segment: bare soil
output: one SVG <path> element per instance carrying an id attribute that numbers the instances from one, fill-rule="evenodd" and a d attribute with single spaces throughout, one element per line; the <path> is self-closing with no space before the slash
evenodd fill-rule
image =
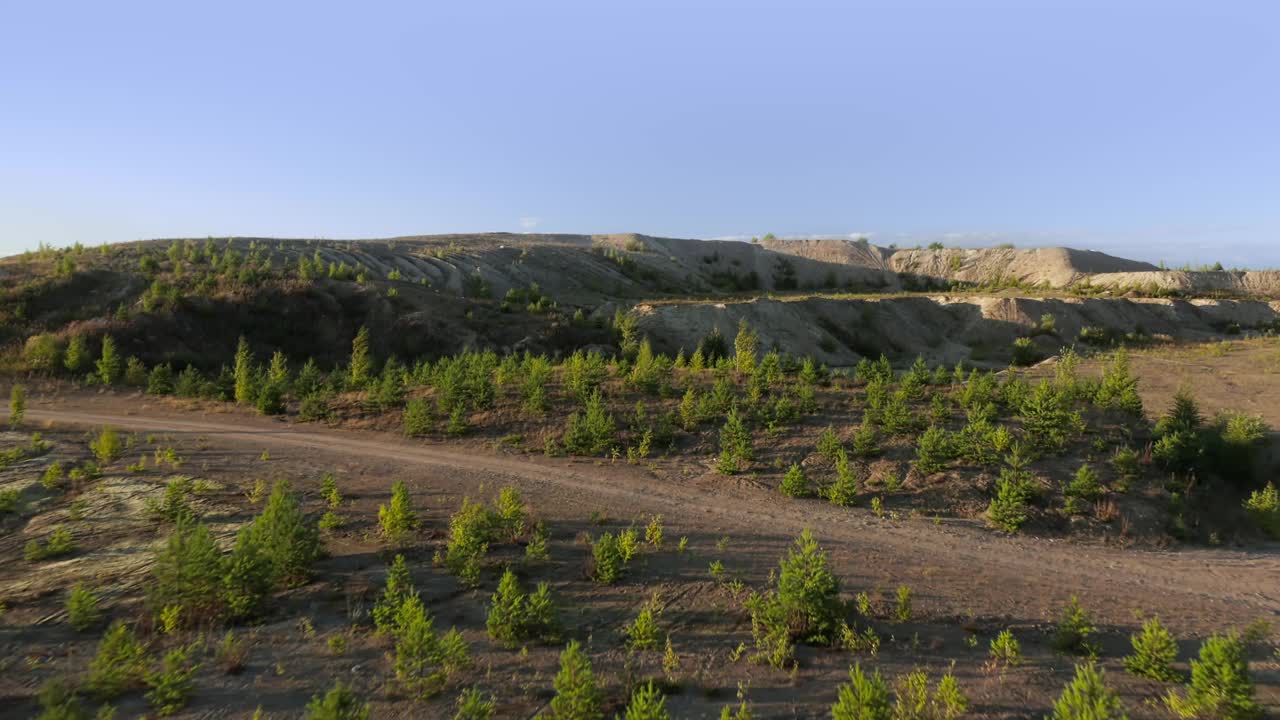
<path id="1" fill-rule="evenodd" d="M 822 717 L 854 660 L 875 666 L 890 677 L 921 666 L 939 674 L 951 665 L 973 701 L 972 717 L 1041 717 L 1071 674 L 1073 660 L 1053 653 L 1049 642 L 1056 610 L 1075 594 L 1100 626 L 1103 661 L 1133 717 L 1168 717 L 1154 702 L 1167 687 L 1126 675 L 1118 664 L 1141 613 L 1158 615 L 1182 641 L 1184 660 L 1205 635 L 1280 617 L 1280 554 L 1274 542 L 1242 549 L 1204 548 L 1137 549 L 1060 539 L 999 535 L 965 519 L 880 518 L 868 511 L 780 497 L 771 488 L 706 472 L 675 475 L 606 460 L 548 459 L 474 443 L 413 442 L 386 432 L 295 426 L 222 406 L 192 411 L 133 395 L 58 391 L 31 397 L 28 421 L 55 444 L 50 456 L 85 457 L 86 428 L 108 425 L 134 432 L 135 453 L 172 446 L 182 458 L 182 467 L 127 475 L 120 460 L 84 493 L 40 500 L 39 514 L 5 526 L 0 541 L 0 598 L 8 607 L 0 619 L 0 697 L 18 718 L 35 714 L 31 699 L 41 682 L 56 674 L 83 670 L 94 648 L 93 634 L 77 635 L 61 619 L 69 564 L 103 592 L 109 616 L 134 619 L 140 611 L 135 585 L 164 529 L 114 517 L 137 518 L 135 495 L 158 492 L 166 478 L 180 472 L 206 481 L 202 512 L 231 528 L 255 511 L 246 495 L 257 479 L 287 478 L 308 495 L 308 510 L 322 510 L 316 492 L 322 472 L 333 472 L 348 503 L 339 511 L 348 523 L 327 541 L 330 553 L 311 584 L 282 595 L 262 625 L 239 629 L 253 639 L 247 669 L 228 676 L 210 659 L 199 674 L 192 704 L 180 717 L 246 717 L 260 704 L 269 717 L 300 717 L 307 698 L 342 678 L 373 704 L 373 717 L 448 717 L 457 688 L 473 684 L 498 698 L 496 717 L 532 717 L 545 706 L 556 667 L 556 647 L 502 650 L 484 637 L 484 612 L 497 570 L 487 572 L 483 591 L 465 591 L 429 561 L 463 495 L 490 497 L 503 485 L 515 485 L 552 531 L 552 563 L 527 572 L 526 582 L 549 581 L 564 610 L 566 635 L 584 640 L 615 712 L 621 709 L 628 679 L 662 676 L 660 652 L 627 659 L 619 632 L 653 591 L 660 591 L 666 607 L 660 621 L 682 659 L 668 706 L 674 717 L 716 717 L 742 686 L 758 717 Z M 876 599 L 883 645 L 875 658 L 831 649 L 802 648 L 795 676 L 730 656 L 740 643 L 751 644 L 750 626 L 731 590 L 710 580 L 707 564 L 717 558 L 748 587 L 760 587 L 793 538 L 809 527 L 827 550 L 847 596 L 863 590 Z M 394 686 L 385 642 L 373 638 L 362 616 L 381 587 L 388 550 L 375 536 L 377 510 L 395 479 L 405 479 L 426 522 L 420 534 L 404 548 L 437 627 L 460 626 L 472 647 L 476 667 L 440 697 L 422 704 L 399 695 Z M 665 550 L 646 552 L 620 585 L 602 588 L 583 577 L 590 551 L 579 535 L 623 527 L 661 513 L 667 529 Z M 58 521 L 73 527 L 83 548 L 70 559 L 31 565 L 21 560 L 21 546 Z M 1014 629 L 1028 662 L 1003 672 L 983 669 L 988 641 L 1003 628 Z M 1260 698 L 1274 710 L 1280 703 L 1280 665 L 1271 647 L 1259 645 L 1251 658 Z M 887 619 L 895 587 L 905 584 L 914 589 L 914 619 L 900 625 Z M 6 481 L 35 480 L 49 459 L 43 457 L 4 470 Z M 49 516 L 76 498 L 86 500 L 84 521 Z M 124 718 L 145 712 L 145 703 L 135 693 L 119 704 Z M 330 654 L 324 641 L 336 633 L 350 638 L 345 654 Z M 79 523 L 127 522 L 114 533 Z M 671 549 L 682 534 L 690 539 L 686 553 Z M 501 548 L 494 557 L 514 559 L 513 550 Z"/>

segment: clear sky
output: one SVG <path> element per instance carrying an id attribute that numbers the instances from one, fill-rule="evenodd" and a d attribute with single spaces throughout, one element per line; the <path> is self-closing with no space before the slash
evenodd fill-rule
<path id="1" fill-rule="evenodd" d="M 38 244 L 98 243 L 166 236 L 247 235 L 354 238 L 456 231 L 638 232 L 685 237 L 866 234 L 878 242 L 1067 244 L 1156 260 L 1280 266 L 1280 2 L 1269 2 L 881 3 L 521 2 L 77 2 L 0 0 L 0 254 Z"/>

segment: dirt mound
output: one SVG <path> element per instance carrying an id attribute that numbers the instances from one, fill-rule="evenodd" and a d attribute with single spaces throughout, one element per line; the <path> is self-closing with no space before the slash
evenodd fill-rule
<path id="1" fill-rule="evenodd" d="M 1091 275 L 1086 282 L 1089 286 L 1108 289 L 1115 292 L 1145 292 L 1149 294 L 1171 292 L 1183 295 L 1198 295 L 1221 294 L 1269 297 L 1280 296 L 1280 271 L 1183 271 L 1158 270 L 1143 272 L 1116 272 Z"/>
<path id="2" fill-rule="evenodd" d="M 1010 362 L 1013 340 L 1031 335 L 1038 349 L 1047 354 L 1076 341 L 1087 327 L 1095 338 L 1115 338 L 1131 335 L 1203 340 L 1218 337 L 1227 329 L 1272 327 L 1280 318 L 1280 302 L 1209 300 L 1064 298 L 1022 298 L 995 296 L 944 296 L 910 296 L 869 299 L 806 298 L 792 301 L 763 299 L 731 303 L 671 303 L 642 305 L 636 308 L 640 328 L 665 352 L 691 351 L 714 327 L 731 339 L 742 319 L 757 330 L 763 347 L 774 348 L 799 356 L 812 356 L 832 366 L 850 366 L 863 357 L 884 354 L 895 360 L 908 361 L 920 354 L 932 363 L 1004 366 Z M 1046 317 L 1051 318 L 1053 331 L 1044 331 Z"/>

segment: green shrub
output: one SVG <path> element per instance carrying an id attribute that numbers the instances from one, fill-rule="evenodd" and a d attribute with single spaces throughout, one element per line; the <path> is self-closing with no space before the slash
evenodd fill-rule
<path id="1" fill-rule="evenodd" d="M 451 518 L 444 560 L 447 569 L 458 578 L 463 585 L 469 587 L 478 587 L 483 564 L 492 536 L 494 519 L 482 502 L 473 502 L 464 497 L 461 508 Z"/>
<path id="2" fill-rule="evenodd" d="M 116 347 L 114 340 L 111 336 L 107 335 L 103 337 L 100 357 L 96 363 L 97 378 L 103 385 L 113 385 L 121 379 L 124 363 Z"/>
<path id="3" fill-rule="evenodd" d="M 44 683 L 37 695 L 37 700 L 42 712 L 36 716 L 36 720 L 88 720 L 88 716 L 82 707 L 74 687 L 65 678 L 55 677 Z"/>
<path id="4" fill-rule="evenodd" d="M 835 464 L 836 477 L 831 484 L 826 487 L 824 493 L 828 501 L 833 504 L 845 507 L 850 507 L 857 504 L 857 497 L 860 490 L 860 485 L 852 469 L 845 451 L 842 447 L 837 453 Z"/>
<path id="5" fill-rule="evenodd" d="M 1245 645 L 1237 635 L 1215 635 L 1204 641 L 1199 652 L 1199 658 L 1191 661 L 1191 679 L 1185 696 L 1172 692 L 1166 697 L 1170 709 L 1183 718 L 1210 718 L 1214 720 L 1251 720 L 1262 717 L 1262 709 L 1254 696 L 1255 690 L 1249 671 Z"/>
<path id="6" fill-rule="evenodd" d="M 435 424 L 430 402 L 424 398 L 413 398 L 407 402 L 402 414 L 402 423 L 404 435 L 411 437 L 419 437 L 424 436 L 431 432 Z"/>
<path id="7" fill-rule="evenodd" d="M 891 720 L 893 716 L 889 686 L 881 677 L 878 671 L 873 675 L 865 675 L 859 665 L 855 665 L 850 671 L 850 681 L 838 687 L 838 699 L 831 709 L 832 720 Z"/>
<path id="8" fill-rule="evenodd" d="M 1102 493 L 1102 489 L 1099 483 L 1097 473 L 1090 464 L 1083 464 L 1064 489 L 1064 494 L 1067 498 L 1067 509 L 1070 514 L 1077 514 L 1084 511 L 1084 502 L 1096 500 Z"/>
<path id="9" fill-rule="evenodd" d="M 1039 361 L 1042 356 L 1040 352 L 1035 347 L 1031 338 L 1027 337 L 1021 337 L 1014 340 L 1012 347 L 1012 355 L 1011 364 L 1018 367 L 1024 367 L 1032 365 Z"/>
<path id="10" fill-rule="evenodd" d="M 192 478 L 185 476 L 178 476 L 168 481 L 164 493 L 158 501 L 150 497 L 145 504 L 145 509 L 148 516 L 155 520 L 176 524 L 195 520 L 197 516 L 189 501 L 189 497 L 192 491 Z"/>
<path id="11" fill-rule="evenodd" d="M 792 464 L 785 475 L 780 487 L 780 491 L 785 495 L 792 497 L 806 497 L 809 493 L 809 489 L 808 480 L 803 470 L 799 464 Z"/>
<path id="12" fill-rule="evenodd" d="M 1074 679 L 1067 685 L 1059 698 L 1054 704 L 1050 720 L 1126 720 L 1127 717 L 1117 694 L 1105 683 L 1105 672 L 1091 663 L 1076 665 L 1076 673 Z"/>
<path id="13" fill-rule="evenodd" d="M 828 425 L 824 430 L 820 436 L 817 445 L 818 452 L 829 462 L 835 462 L 838 451 L 842 449 L 842 444 L 837 433 L 832 426 Z"/>
<path id="14" fill-rule="evenodd" d="M 78 631 L 85 631 L 99 624 L 102 619 L 102 614 L 96 594 L 78 583 L 72 587 L 69 593 L 66 607 L 70 623 Z"/>
<path id="15" fill-rule="evenodd" d="M 1015 666 L 1021 663 L 1022 659 L 1020 643 L 1009 629 L 1004 629 L 990 642 L 990 656 L 992 664 L 1003 664 L 1007 666 Z"/>
<path id="16" fill-rule="evenodd" d="M 397 554 L 390 565 L 384 590 L 372 609 L 372 615 L 378 634 L 388 634 L 393 631 L 400 608 L 409 597 L 417 594 L 413 586 L 407 564 L 403 555 Z"/>
<path id="17" fill-rule="evenodd" d="M 416 594 L 409 596 L 399 609 L 395 630 L 396 640 L 394 666 L 397 679 L 406 690 L 419 697 L 428 698 L 440 691 L 451 676 L 470 664 L 469 649 L 457 629 L 452 629 L 442 637 L 435 633 L 432 621 Z"/>
<path id="18" fill-rule="evenodd" d="M 170 395 L 175 393 L 174 373 L 171 365 L 167 363 L 162 363 L 153 367 L 147 377 L 146 384 L 146 393 L 152 395 Z"/>
<path id="19" fill-rule="evenodd" d="M 654 685 L 653 681 L 649 681 L 633 693 L 623 716 L 623 720 L 669 720 L 670 716 L 665 707 L 665 698 L 661 691 Z"/>
<path id="20" fill-rule="evenodd" d="M 944 469 L 945 465 L 953 456 L 952 443 L 947 431 L 933 424 L 922 433 L 917 443 L 915 467 L 922 473 L 929 475 L 939 472 Z"/>
<path id="21" fill-rule="evenodd" d="M 588 396 L 584 410 L 581 414 L 576 411 L 569 416 L 564 435 L 564 444 L 567 450 L 577 455 L 591 455 L 604 453 L 616 446 L 616 422 L 612 414 L 607 413 L 602 394 L 597 389 Z"/>
<path id="22" fill-rule="evenodd" d="M 1280 495 L 1274 482 L 1269 482 L 1263 489 L 1253 491 L 1248 499 L 1243 503 L 1250 516 L 1258 526 L 1274 538 L 1280 539 Z"/>
<path id="23" fill-rule="evenodd" d="M 1137 379 L 1132 376 L 1129 366 L 1127 352 L 1122 348 L 1113 355 L 1111 363 L 1103 370 L 1102 379 L 1094 398 L 1095 404 L 1101 407 L 1120 411 L 1135 417 L 1141 416 L 1143 407 L 1141 398 L 1137 391 Z"/>
<path id="24" fill-rule="evenodd" d="M 606 532 L 592 543 L 592 565 L 590 575 L 597 583 L 608 585 L 615 583 L 621 578 L 626 566 L 626 561 L 617 538 L 612 533 Z"/>
<path id="25" fill-rule="evenodd" d="M 577 641 L 571 641 L 560 655 L 560 669 L 554 681 L 555 694 L 550 703 L 550 718 L 554 720 L 599 720 L 604 717 L 602 708 L 603 700 L 602 694 L 596 684 L 589 660 Z"/>
<path id="26" fill-rule="evenodd" d="M 486 621 L 486 627 L 491 638 L 511 647 L 522 642 L 535 641 L 549 642 L 554 641 L 558 633 L 557 611 L 547 583 L 540 583 L 532 595 L 526 594 L 521 588 L 514 572 L 507 568 L 492 598 Z"/>
<path id="27" fill-rule="evenodd" d="M 859 426 L 858 430 L 854 432 L 851 443 L 853 452 L 857 457 L 866 458 L 874 457 L 880 453 L 878 433 L 874 425 L 864 422 Z"/>
<path id="28" fill-rule="evenodd" d="M 36 540 L 29 541 L 24 548 L 24 556 L 26 560 L 32 562 L 65 556 L 74 552 L 77 548 L 72 532 L 64 527 L 59 526 L 54 528 L 43 544 Z"/>
<path id="29" fill-rule="evenodd" d="M 318 694 L 313 696 L 307 706 L 306 720 L 368 720 L 370 714 L 368 706 L 360 702 L 354 692 L 338 680 L 334 685 L 323 697 Z"/>
<path id="30" fill-rule="evenodd" d="M 1023 430 L 1028 441 L 1033 447 L 1049 452 L 1061 450 L 1071 436 L 1083 431 L 1083 422 L 1078 412 L 1072 411 L 1069 406 L 1069 398 L 1054 383 L 1043 379 L 1018 405 L 1023 422 Z"/>
<path id="31" fill-rule="evenodd" d="M 65 477 L 65 473 L 61 462 L 54 462 L 47 467 L 41 478 L 41 483 L 44 488 L 51 490 L 56 490 L 60 488 Z"/>
<path id="32" fill-rule="evenodd" d="M 62 355 L 62 349 L 60 341 L 54 336 L 48 333 L 42 333 L 29 337 L 24 344 L 23 358 L 29 367 L 33 370 L 52 373 L 61 365 Z"/>
<path id="33" fill-rule="evenodd" d="M 909 586 L 905 585 L 900 585 L 896 592 L 895 619 L 900 622 L 907 622 L 912 619 L 911 590 Z"/>
<path id="34" fill-rule="evenodd" d="M 746 469 L 754 458 L 754 451 L 751 434 L 735 408 L 730 410 L 720 434 L 720 454 L 716 469 L 723 474 L 730 475 Z"/>
<path id="35" fill-rule="evenodd" d="M 632 651 L 654 650 L 658 648 L 659 630 L 656 618 L 660 611 L 660 602 L 656 592 L 653 597 L 643 605 L 634 621 L 623 629 L 627 639 L 627 647 Z"/>
<path id="36" fill-rule="evenodd" d="M 87 369 L 91 360 L 85 339 L 81 336 L 77 335 L 71 338 L 64 354 L 64 367 L 75 376 Z"/>
<path id="37" fill-rule="evenodd" d="M 949 672 L 943 675 L 931 690 L 927 674 L 920 669 L 899 678 L 895 684 L 894 714 L 895 720 L 954 720 L 964 714 L 968 707 L 969 701 L 960 688 L 957 680 L 953 674 Z"/>
<path id="38" fill-rule="evenodd" d="M 103 463 L 108 463 L 116 459 L 123 450 L 123 442 L 116 431 L 109 426 L 104 426 L 94 441 L 90 442 L 90 448 L 98 460 Z"/>
<path id="39" fill-rule="evenodd" d="M 735 351 L 734 360 L 735 369 L 742 375 L 751 375 L 755 372 L 758 348 L 758 337 L 744 318 L 739 321 L 739 329 L 734 344 Z"/>
<path id="40" fill-rule="evenodd" d="M 457 710 L 452 720 L 489 720 L 494 710 L 494 703 L 491 697 L 487 698 L 475 687 L 465 689 L 459 696 L 456 704 Z"/>
<path id="41" fill-rule="evenodd" d="M 275 483 L 270 496 L 263 510 L 242 533 L 247 531 L 249 538 L 246 542 L 252 542 L 262 549 L 264 559 L 268 565 L 274 583 L 289 586 L 300 584 L 310 578 L 311 566 L 323 555 L 323 548 L 316 528 L 303 514 L 297 496 L 290 492 L 288 482 L 283 480 Z"/>
<path id="42" fill-rule="evenodd" d="M 108 629 L 100 641 L 94 658 L 90 663 L 86 684 L 99 698 L 110 699 L 141 684 L 146 670 L 145 649 L 130 628 L 121 621 L 115 621 Z"/>
<path id="43" fill-rule="evenodd" d="M 753 592 L 745 604 L 751 615 L 753 637 L 761 658 L 776 667 L 783 667 L 792 657 L 792 639 L 821 644 L 833 641 L 840 626 L 840 619 L 844 609 L 839 597 L 839 583 L 828 567 L 826 554 L 818 545 L 809 531 L 805 530 L 782 560 L 775 586 L 760 592 Z"/>
<path id="44" fill-rule="evenodd" d="M 1098 649 L 1089 640 L 1096 633 L 1091 618 L 1081 605 L 1077 597 L 1073 595 L 1068 603 L 1060 613 L 1054 636 L 1054 648 L 1061 652 L 1082 655 L 1095 655 Z"/>
<path id="45" fill-rule="evenodd" d="M 1124 658 L 1125 669 L 1132 674 L 1166 682 L 1175 682 L 1181 679 L 1181 675 L 1172 666 L 1177 659 L 1178 647 L 1176 641 L 1160 622 L 1158 618 L 1152 618 L 1143 622 L 1142 631 L 1131 636 L 1133 653 Z"/>
<path id="46" fill-rule="evenodd" d="M 392 495 L 389 505 L 380 505 L 378 514 L 381 534 L 388 540 L 397 541 L 416 527 L 418 522 L 417 516 L 413 510 L 409 492 L 404 481 L 398 480 L 392 485 Z"/>
<path id="47" fill-rule="evenodd" d="M 15 384 L 12 388 L 9 406 L 9 423 L 10 427 L 15 428 L 20 426 L 25 415 L 26 403 L 26 395 L 24 385 Z"/>
<path id="48" fill-rule="evenodd" d="M 191 647 L 184 647 L 171 650 L 164 656 L 156 670 L 147 674 L 145 681 L 150 689 L 146 694 L 147 699 L 156 710 L 157 715 L 162 716 L 172 715 L 186 706 L 193 689 L 192 679 L 199 666 L 190 662 Z"/>
<path id="49" fill-rule="evenodd" d="M 525 504 L 517 488 L 510 486 L 506 486 L 500 489 L 497 501 L 494 522 L 496 529 L 500 529 L 504 535 L 513 540 L 524 534 L 526 528 L 525 519 Z"/>
<path id="50" fill-rule="evenodd" d="M 352 347 L 347 377 L 348 388 L 357 389 L 364 389 L 368 385 L 373 373 L 373 362 L 369 347 L 369 332 L 367 326 L 361 326 L 354 337 L 352 343 Z"/>

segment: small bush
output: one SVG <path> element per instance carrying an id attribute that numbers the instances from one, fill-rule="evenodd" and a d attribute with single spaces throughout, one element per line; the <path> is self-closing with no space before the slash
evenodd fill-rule
<path id="1" fill-rule="evenodd" d="M 832 720 L 890 720 L 893 716 L 889 686 L 881 677 L 878 671 L 873 675 L 864 674 L 859 664 L 855 665 L 850 671 L 849 683 L 841 684 L 838 689 L 838 699 L 831 709 Z"/>
<path id="2" fill-rule="evenodd" d="M 406 436 L 413 437 L 425 436 L 433 430 L 435 423 L 430 402 L 424 398 L 413 398 L 407 402 L 402 414 L 402 421 L 403 431 Z"/>
<path id="3" fill-rule="evenodd" d="M 147 699 L 156 710 L 157 715 L 162 716 L 172 715 L 186 706 L 193 689 L 192 679 L 199 666 L 190 662 L 191 647 L 171 649 L 163 658 L 155 671 L 147 674 L 145 683 L 151 688 L 146 694 Z"/>
<path id="4" fill-rule="evenodd" d="M 1091 663 L 1076 665 L 1076 673 L 1074 679 L 1067 685 L 1059 698 L 1054 704 L 1050 720 L 1123 720 L 1127 718 L 1116 692 L 1107 686 L 1105 680 L 1105 672 Z"/>
<path id="5" fill-rule="evenodd" d="M 24 556 L 26 560 L 32 562 L 65 556 L 75 552 L 77 547 L 70 530 L 59 526 L 52 531 L 43 544 L 36 540 L 29 541 L 24 548 Z"/>
<path id="6" fill-rule="evenodd" d="M 378 634 L 388 634 L 393 631 L 400 608 L 409 597 L 417 594 L 413 586 L 406 561 L 403 555 L 397 554 L 390 565 L 384 591 L 373 607 L 372 615 Z"/>
<path id="7" fill-rule="evenodd" d="M 554 681 L 555 695 L 550 702 L 550 718 L 557 720 L 600 720 L 603 716 L 602 704 L 604 699 L 596 684 L 590 662 L 577 641 L 571 641 L 560 655 L 560 669 Z"/>
<path id="8" fill-rule="evenodd" d="M 1237 636 L 1216 635 L 1207 639 L 1201 646 L 1198 659 L 1191 660 L 1191 679 L 1185 696 L 1172 692 L 1166 697 L 1170 709 L 1183 718 L 1212 718 L 1216 720 L 1253 720 L 1262 716 L 1262 709 L 1255 698 L 1254 684 L 1250 676 L 1244 642 Z"/>
<path id="9" fill-rule="evenodd" d="M 945 465 L 953 456 L 952 444 L 948 432 L 934 424 L 922 433 L 917 443 L 916 454 L 916 468 L 922 473 L 927 475 L 936 473 L 944 469 Z"/>
<path id="10" fill-rule="evenodd" d="M 1022 658 L 1020 644 L 1011 631 L 1005 628 L 990 642 L 990 657 L 993 664 L 1002 664 L 1008 666 L 1015 666 L 1021 663 Z"/>
<path id="11" fill-rule="evenodd" d="M 833 504 L 845 507 L 850 507 L 857 504 L 857 497 L 860 490 L 860 485 L 853 472 L 846 453 L 842 447 L 837 453 L 835 464 L 836 478 L 825 490 L 825 494 L 828 501 Z"/>
<path id="12" fill-rule="evenodd" d="M 597 583 L 608 585 L 615 583 L 620 579 L 625 569 L 626 563 L 618 539 L 612 533 L 606 532 L 592 543 L 592 555 L 593 563 L 590 575 Z"/>
<path id="13" fill-rule="evenodd" d="M 643 606 L 633 622 L 624 628 L 624 633 L 627 638 L 627 646 L 631 651 L 655 650 L 658 646 L 659 630 L 656 617 L 660 610 L 660 603 L 657 593 Z"/>
<path id="14" fill-rule="evenodd" d="M 395 631 L 396 639 L 394 666 L 397 679 L 406 690 L 420 697 L 429 697 L 440 691 L 452 675 L 466 667 L 470 662 L 469 649 L 457 629 L 452 629 L 442 637 L 435 633 L 432 620 L 416 595 L 411 595 L 401 606 L 398 612 Z"/>
<path id="15" fill-rule="evenodd" d="M 369 710 L 368 706 L 360 702 L 354 692 L 339 680 L 323 697 L 318 694 L 313 696 L 307 706 L 306 720 L 367 720 L 369 716 Z"/>
<path id="16" fill-rule="evenodd" d="M 514 572 L 507 568 L 492 598 L 486 622 L 489 636 L 509 647 L 528 641 L 554 642 L 558 633 L 557 611 L 547 583 L 541 583 L 532 595 L 526 594 L 521 588 Z"/>
<path id="17" fill-rule="evenodd" d="M 730 410 L 720 434 L 720 454 L 717 466 L 718 471 L 723 474 L 730 475 L 745 470 L 754 458 L 754 451 L 751 434 L 736 409 Z"/>
<path id="18" fill-rule="evenodd" d="M 493 531 L 494 519 L 483 503 L 464 498 L 460 509 L 451 518 L 444 559 L 446 568 L 468 587 L 478 586 L 484 560 L 487 554 Z"/>
<path id="19" fill-rule="evenodd" d="M 10 427 L 15 428 L 20 426 L 25 415 L 26 403 L 26 398 L 25 387 L 21 385 L 16 384 L 12 387 L 9 408 L 9 423 Z"/>
<path id="20" fill-rule="evenodd" d="M 1263 489 L 1253 491 L 1248 499 L 1244 502 L 1244 506 L 1250 516 L 1259 527 L 1274 538 L 1280 539 L 1280 494 L 1274 482 L 1269 482 Z"/>
<path id="21" fill-rule="evenodd" d="M 489 720 L 494 710 L 494 703 L 491 697 L 487 698 L 475 687 L 464 690 L 459 696 L 456 704 L 457 710 L 452 720 Z"/>
<path id="22" fill-rule="evenodd" d="M 785 495 L 792 497 L 806 497 L 809 493 L 809 489 L 808 480 L 803 470 L 799 464 L 792 464 L 785 475 L 780 487 L 780 492 Z"/>
<path id="23" fill-rule="evenodd" d="M 646 685 L 642 686 L 633 693 L 626 709 L 623 720 L 668 720 L 670 716 L 665 707 L 665 697 L 651 680 Z"/>
<path id="24" fill-rule="evenodd" d="M 145 674 L 145 649 L 128 626 L 120 621 L 116 621 L 108 629 L 99 643 L 96 653 L 89 667 L 87 685 L 99 698 L 110 699 L 141 684 Z"/>
<path id="25" fill-rule="evenodd" d="M 109 426 L 105 426 L 100 432 L 95 440 L 91 442 L 90 448 L 100 463 L 108 463 L 119 457 L 123 449 L 123 443 L 116 431 Z"/>
<path id="26" fill-rule="evenodd" d="M 912 619 L 911 590 L 909 586 L 902 585 L 897 588 L 896 594 L 895 617 L 899 622 L 907 622 Z"/>
<path id="27" fill-rule="evenodd" d="M 388 540 L 397 541 L 416 527 L 418 521 L 413 509 L 407 485 L 402 481 L 396 481 L 392 488 L 392 496 L 389 505 L 380 505 L 378 514 L 381 534 Z"/>
<path id="28" fill-rule="evenodd" d="M 1061 611 L 1054 635 L 1054 646 L 1059 652 L 1081 655 L 1095 655 L 1098 649 L 1089 641 L 1095 632 L 1091 618 L 1080 604 L 1077 596 L 1072 596 L 1069 602 Z"/>
<path id="29" fill-rule="evenodd" d="M 1124 658 L 1125 669 L 1132 674 L 1166 682 L 1174 682 L 1180 680 L 1181 676 L 1171 665 L 1176 662 L 1178 649 L 1176 641 L 1160 622 L 1157 617 L 1144 621 L 1142 631 L 1131 636 L 1133 653 Z"/>
<path id="30" fill-rule="evenodd" d="M 79 583 L 70 590 L 66 606 L 70 624 L 78 631 L 85 631 L 97 625 L 102 619 L 102 614 L 96 594 Z"/>

